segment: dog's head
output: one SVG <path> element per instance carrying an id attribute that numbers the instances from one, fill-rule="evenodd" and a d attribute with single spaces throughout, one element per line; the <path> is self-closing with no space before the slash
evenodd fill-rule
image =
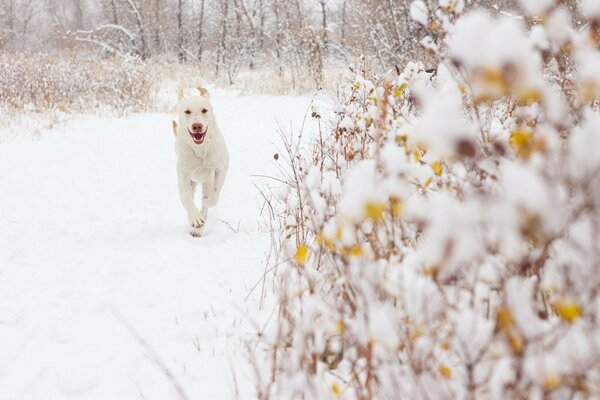
<path id="1" fill-rule="evenodd" d="M 173 120 L 173 130 L 175 135 L 184 135 L 186 140 L 196 145 L 200 145 L 204 143 L 209 134 L 209 130 L 214 123 L 213 110 L 210 101 L 208 91 L 202 87 L 198 89 L 201 95 L 184 98 L 180 98 L 178 109 L 179 119 L 179 125 Z"/>

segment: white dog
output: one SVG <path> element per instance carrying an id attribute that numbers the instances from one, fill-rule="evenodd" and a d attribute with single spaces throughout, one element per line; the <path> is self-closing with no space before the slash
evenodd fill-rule
<path id="1" fill-rule="evenodd" d="M 178 109 L 179 123 L 173 121 L 173 131 L 175 135 L 175 149 L 177 156 L 177 164 L 178 184 L 181 201 L 187 213 L 188 219 L 192 227 L 190 234 L 195 237 L 201 236 L 208 212 L 208 208 L 216 205 L 228 170 L 229 156 L 224 140 L 216 121 L 207 90 L 199 87 L 200 95 L 180 99 Z M 202 184 L 202 207 L 199 211 L 194 201 L 195 188 L 198 184 Z"/>

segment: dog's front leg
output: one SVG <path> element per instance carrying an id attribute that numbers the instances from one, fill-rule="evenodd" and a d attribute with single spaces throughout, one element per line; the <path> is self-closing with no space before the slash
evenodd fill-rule
<path id="1" fill-rule="evenodd" d="M 183 206 L 187 213 L 189 222 L 193 229 L 190 233 L 193 236 L 198 236 L 202 235 L 203 228 L 206 216 L 199 211 L 194 202 L 194 193 L 195 185 L 191 180 L 183 178 L 179 178 L 178 183 L 180 198 Z"/>
<path id="2" fill-rule="evenodd" d="M 202 206 L 201 213 L 205 220 L 207 219 L 208 208 L 214 206 L 210 201 L 211 201 L 210 197 L 213 191 L 215 172 L 211 171 L 202 184 Z"/>
<path id="3" fill-rule="evenodd" d="M 206 204 L 207 207 L 214 207 L 217 203 L 219 199 L 220 193 L 223 186 L 227 170 L 225 169 L 216 169 L 213 174 L 212 179 L 209 180 L 210 184 L 207 188 L 203 186 L 203 204 Z"/>

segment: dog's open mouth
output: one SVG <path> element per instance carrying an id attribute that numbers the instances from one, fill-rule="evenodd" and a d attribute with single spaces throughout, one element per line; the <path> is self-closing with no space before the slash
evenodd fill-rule
<path id="1" fill-rule="evenodd" d="M 195 144 L 201 144 L 204 142 L 205 138 L 208 128 L 207 128 L 203 131 L 192 131 L 188 129 L 188 131 L 193 140 Z"/>

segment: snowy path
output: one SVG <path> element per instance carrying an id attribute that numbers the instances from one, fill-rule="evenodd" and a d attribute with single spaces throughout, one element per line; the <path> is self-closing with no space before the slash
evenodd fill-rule
<path id="1" fill-rule="evenodd" d="M 40 140 L 0 143 L 0 399 L 132 399 L 161 400 L 178 398 L 171 384 L 114 314 L 119 314 L 139 332 L 174 373 L 192 399 L 220 399 L 233 398 L 232 363 L 236 368 L 243 398 L 249 397 L 253 391 L 237 344 L 248 324 L 241 321 L 246 310 L 255 305 L 242 302 L 250 287 L 261 275 L 269 238 L 258 230 L 259 198 L 249 175 L 271 172 L 276 142 L 275 117 L 285 126 L 299 127 L 311 99 L 305 98 L 254 96 L 238 96 L 230 92 L 213 92 L 213 103 L 231 154 L 231 167 L 219 205 L 209 216 L 205 238 L 195 239 L 187 235 L 186 219 L 177 194 L 175 175 L 175 160 L 169 115 L 136 115 L 121 119 L 81 118 L 45 134 Z M 238 234 L 219 219 L 239 229 Z"/>

